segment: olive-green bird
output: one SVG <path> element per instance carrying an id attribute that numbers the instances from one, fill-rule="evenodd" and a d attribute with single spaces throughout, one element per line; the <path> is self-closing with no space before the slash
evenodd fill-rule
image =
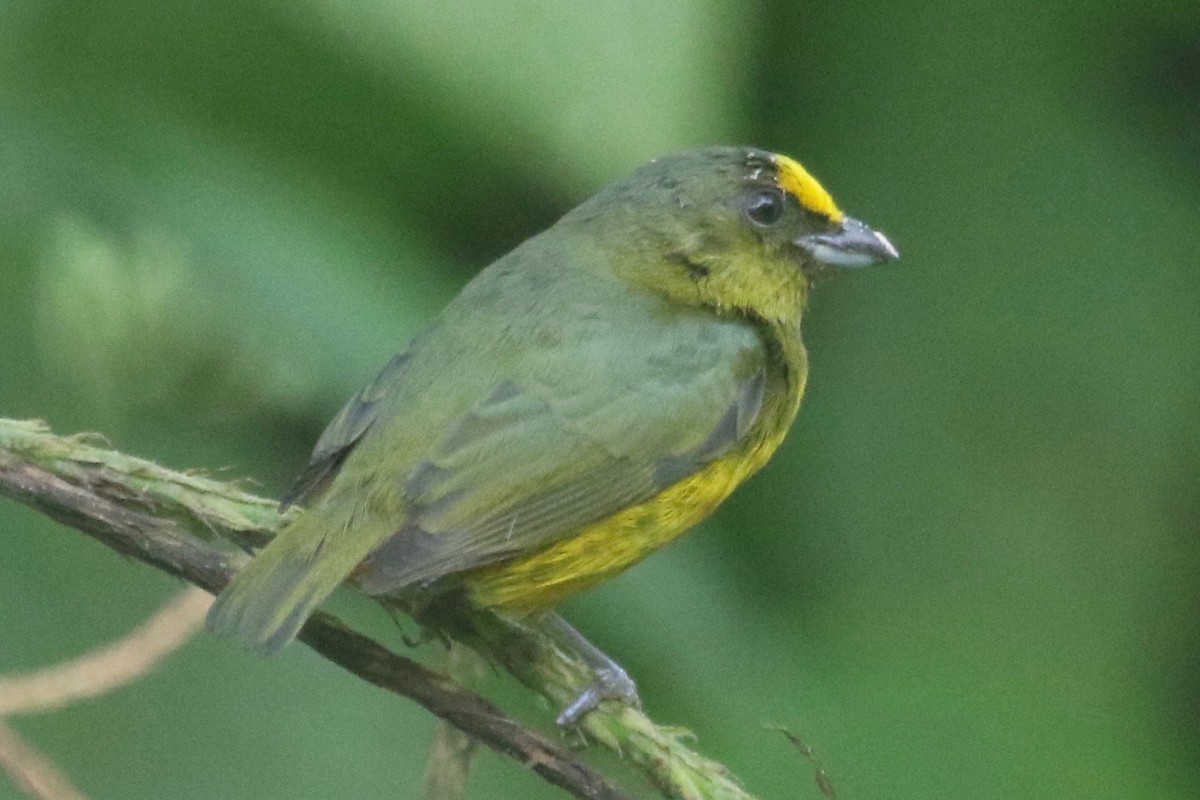
<path id="1" fill-rule="evenodd" d="M 435 321 L 346 405 L 317 442 L 312 459 L 283 503 L 306 507 L 222 592 L 209 614 L 209 627 L 274 652 L 290 641 L 320 602 L 348 577 L 372 595 L 397 595 L 455 589 L 477 604 L 517 618 L 544 614 L 592 663 L 597 681 L 559 717 L 568 724 L 607 697 L 637 702 L 629 676 L 548 611 L 563 598 L 615 575 L 703 520 L 743 481 L 762 467 L 783 439 L 799 407 L 808 367 L 799 324 L 812 281 L 825 267 L 862 266 L 897 259 L 898 253 L 884 236 L 842 213 L 827 192 L 793 159 L 756 149 L 718 146 L 656 159 L 600 192 L 478 274 Z"/>

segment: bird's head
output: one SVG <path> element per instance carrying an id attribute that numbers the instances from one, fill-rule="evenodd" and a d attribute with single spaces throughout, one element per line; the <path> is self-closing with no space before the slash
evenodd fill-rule
<path id="1" fill-rule="evenodd" d="M 562 223 L 592 231 L 614 256 L 613 263 L 624 278 L 668 295 L 673 301 L 733 311 L 781 322 L 797 319 L 813 278 L 828 267 L 857 267 L 895 260 L 899 254 L 885 236 L 841 212 L 829 194 L 799 163 L 787 157 L 752 148 L 710 147 L 655 159 L 599 193 L 565 217 Z"/>

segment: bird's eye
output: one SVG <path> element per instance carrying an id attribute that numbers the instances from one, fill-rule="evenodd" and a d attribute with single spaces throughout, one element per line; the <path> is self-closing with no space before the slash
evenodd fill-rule
<path id="1" fill-rule="evenodd" d="M 785 207 L 784 198 L 781 192 L 774 190 L 765 190 L 752 193 L 747 199 L 745 205 L 745 211 L 750 220 L 756 224 L 764 227 L 773 225 L 782 218 Z"/>

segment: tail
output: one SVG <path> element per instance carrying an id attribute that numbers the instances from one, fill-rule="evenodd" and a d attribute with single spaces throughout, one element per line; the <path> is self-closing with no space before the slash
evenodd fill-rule
<path id="1" fill-rule="evenodd" d="M 369 529 L 329 524 L 330 520 L 314 509 L 300 515 L 254 558 L 219 595 L 207 614 L 207 627 L 215 634 L 239 639 L 264 654 L 275 653 L 294 639 L 307 619 L 386 535 L 376 538 Z"/>

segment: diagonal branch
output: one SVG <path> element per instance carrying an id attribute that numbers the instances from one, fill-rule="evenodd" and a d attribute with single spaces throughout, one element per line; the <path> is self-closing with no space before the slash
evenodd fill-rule
<path id="1" fill-rule="evenodd" d="M 88 800 L 61 772 L 56 765 L 25 742 L 4 720 L 0 718 L 0 770 L 8 774 L 18 789 L 35 800 Z"/>
<path id="2" fill-rule="evenodd" d="M 119 474 L 93 457 L 68 454 L 81 447 L 94 451 L 77 440 L 55 440 L 43 431 L 24 426 L 27 432 L 42 437 L 47 458 L 44 466 L 22 459 L 31 455 L 32 440 L 3 442 L 0 430 L 0 492 L 22 501 L 128 555 L 191 582 L 211 592 L 218 592 L 233 575 L 236 558 L 188 534 L 182 520 L 187 519 L 187 496 L 175 507 L 150 491 L 148 487 L 120 481 Z M 546 779 L 582 798 L 610 800 L 627 797 L 558 745 L 524 728 L 491 704 L 414 661 L 395 654 L 347 628 L 330 615 L 319 612 L 305 627 L 299 637 L 328 659 L 380 687 L 410 697 L 488 745 L 527 764 Z M 255 516 L 224 518 L 201 518 L 225 533 L 251 534 Z M 219 484 L 179 474 L 175 487 L 190 485 L 205 494 L 216 491 Z M 121 457 L 143 481 L 153 473 L 152 465 Z M 263 500 L 253 510 L 267 506 Z"/>
<path id="3" fill-rule="evenodd" d="M 87 436 L 57 437 L 42 424 L 0 419 L 0 494 L 27 504 L 125 554 L 214 593 L 223 588 L 246 556 L 214 544 L 218 538 L 247 549 L 262 545 L 285 519 L 276 513 L 274 502 L 248 494 L 234 485 L 175 471 L 90 443 Z M 299 638 L 325 657 L 375 685 L 413 699 L 438 716 L 487 745 L 520 761 L 547 780 L 581 798 L 623 798 L 628 796 L 559 745 L 520 725 L 497 707 L 445 677 L 349 629 L 327 614 L 317 613 L 306 625 Z M 585 717 L 580 727 L 590 739 L 612 749 L 639 766 L 666 796 L 688 800 L 753 800 L 724 766 L 704 758 L 685 745 L 686 731 L 658 726 L 636 709 L 606 703 Z M 534 632 L 486 612 L 463 609 L 432 619 L 421 619 L 493 659 L 532 689 L 560 704 L 574 696 L 591 678 L 586 667 Z"/>

